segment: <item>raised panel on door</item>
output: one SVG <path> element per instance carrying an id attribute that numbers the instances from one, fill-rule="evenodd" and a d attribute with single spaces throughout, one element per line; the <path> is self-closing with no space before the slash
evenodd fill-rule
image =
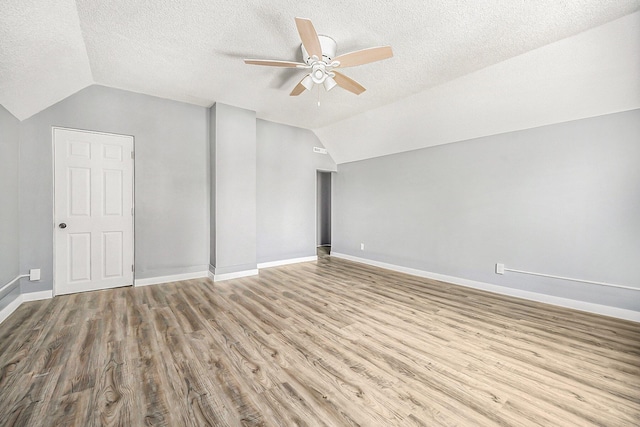
<path id="1" fill-rule="evenodd" d="M 129 154 L 133 148 L 133 137 L 95 133 L 64 129 L 54 129 L 54 205 L 55 229 L 54 233 L 55 247 L 55 294 L 62 294 L 129 285 L 133 284 L 132 266 L 133 262 L 133 160 Z"/>
<path id="2" fill-rule="evenodd" d="M 103 186 L 103 216 L 123 216 L 123 207 L 124 203 L 123 196 L 123 189 L 122 187 L 123 183 L 122 170 L 105 169 L 102 176 Z"/>
<path id="3" fill-rule="evenodd" d="M 103 278 L 117 278 L 122 277 L 124 273 L 123 268 L 123 256 L 124 250 L 123 233 L 118 231 L 112 232 L 104 232 L 102 235 L 103 248 L 102 255 L 102 267 Z"/>
<path id="4" fill-rule="evenodd" d="M 72 157 L 83 159 L 91 159 L 91 143 L 86 141 L 79 140 L 75 140 L 71 138 L 67 142 L 68 153 L 69 157 L 74 158 Z"/>
<path id="5" fill-rule="evenodd" d="M 119 161 L 119 162 L 123 161 L 123 150 L 121 146 L 109 144 L 104 144 L 103 146 L 102 155 L 104 159 L 111 160 Z"/>
<path id="6" fill-rule="evenodd" d="M 68 244 L 68 280 L 70 283 L 89 282 L 91 281 L 91 232 L 81 232 L 79 233 L 69 233 L 67 238 Z"/>
<path id="7" fill-rule="evenodd" d="M 70 217 L 78 216 L 91 217 L 91 167 L 69 167 L 67 172 L 68 182 L 68 209 L 67 216 Z"/>

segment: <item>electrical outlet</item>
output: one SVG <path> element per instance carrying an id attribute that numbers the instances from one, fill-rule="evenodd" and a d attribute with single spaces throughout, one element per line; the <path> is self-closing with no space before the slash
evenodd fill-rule
<path id="1" fill-rule="evenodd" d="M 39 281 L 41 276 L 40 271 L 40 269 L 30 269 L 29 274 L 29 280 L 32 281 Z"/>
<path id="2" fill-rule="evenodd" d="M 364 243 L 361 243 L 360 246 L 360 250 L 363 251 L 364 251 L 365 248 Z"/>
<path id="3" fill-rule="evenodd" d="M 504 264 L 498 263 L 496 265 L 496 274 L 504 274 Z"/>

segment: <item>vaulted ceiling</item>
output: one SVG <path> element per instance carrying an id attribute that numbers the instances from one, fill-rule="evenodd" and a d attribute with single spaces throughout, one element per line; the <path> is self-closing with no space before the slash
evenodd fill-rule
<path id="1" fill-rule="evenodd" d="M 439 120 L 443 110 L 451 109 L 450 100 L 463 95 L 478 108 L 483 108 L 483 98 L 492 94 L 492 85 L 512 79 L 515 86 L 525 77 L 552 91 L 541 72 L 566 73 L 565 82 L 576 68 L 595 67 L 591 74 L 598 75 L 612 68 L 614 80 L 620 67 L 626 67 L 626 74 L 640 69 L 636 58 L 597 58 L 583 48 L 593 41 L 586 31 L 626 16 L 627 20 L 602 35 L 613 43 L 623 43 L 619 56 L 638 48 L 640 42 L 629 39 L 640 26 L 640 0 L 540 0 L 527 2 L 499 0 L 475 1 L 421 0 L 385 1 L 371 0 L 307 2 L 288 0 L 201 0 L 183 1 L 161 0 L 40 0 L 4 0 L 0 6 L 0 103 L 20 119 L 25 119 L 89 85 L 98 84 L 204 106 L 219 102 L 254 110 L 260 118 L 315 130 L 339 163 L 504 130 L 498 127 L 442 137 L 442 132 L 410 136 L 419 142 L 396 146 L 375 139 L 384 133 L 385 141 L 405 133 L 384 122 L 386 118 L 397 120 L 424 109 L 424 122 Z M 300 44 L 294 21 L 295 16 L 311 18 L 319 34 L 328 34 L 338 42 L 338 54 L 387 43 L 393 47 L 394 58 L 343 71 L 369 89 L 358 97 L 337 87 L 330 92 L 320 91 L 321 107 L 317 107 L 317 91 L 290 98 L 289 93 L 303 75 L 301 70 L 244 65 L 242 57 L 301 60 Z M 533 63 L 543 67 L 529 77 Z M 631 88 L 632 95 L 640 99 L 637 86 Z M 605 55 L 609 45 L 596 47 Z M 497 88 L 497 92 L 509 90 L 509 85 Z M 527 90 L 536 93 L 536 85 Z M 561 42 L 560 48 L 549 47 Z"/>

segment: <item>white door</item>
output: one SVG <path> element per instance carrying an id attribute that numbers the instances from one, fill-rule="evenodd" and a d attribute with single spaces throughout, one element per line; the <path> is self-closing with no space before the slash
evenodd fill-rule
<path id="1" fill-rule="evenodd" d="M 54 214 L 55 224 L 54 287 L 56 295 L 124 286 L 133 284 L 133 138 L 129 136 L 111 135 L 65 129 L 54 129 Z"/>

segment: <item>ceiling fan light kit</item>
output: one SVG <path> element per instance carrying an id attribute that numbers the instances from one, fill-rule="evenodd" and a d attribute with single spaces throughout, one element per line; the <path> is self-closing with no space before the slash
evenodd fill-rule
<path id="1" fill-rule="evenodd" d="M 314 83 L 313 79 L 311 75 L 308 75 L 304 77 L 300 83 L 306 90 L 311 90 L 314 84 Z"/>
<path id="2" fill-rule="evenodd" d="M 278 67 L 297 68 L 309 71 L 289 94 L 296 97 L 306 90 L 311 91 L 314 85 L 323 85 L 326 91 L 332 90 L 335 86 L 339 86 L 357 95 L 365 91 L 364 87 L 354 80 L 333 70 L 340 67 L 344 68 L 365 64 L 393 57 L 391 46 L 383 46 L 370 48 L 344 54 L 336 57 L 337 49 L 337 43 L 333 38 L 323 35 L 318 35 L 311 21 L 305 18 L 295 18 L 297 28 L 302 42 L 301 47 L 303 63 L 277 60 L 245 59 L 246 64 Z"/>
<path id="3" fill-rule="evenodd" d="M 333 77 L 329 77 L 324 80 L 323 85 L 326 91 L 329 91 L 334 88 L 337 84 Z"/>

